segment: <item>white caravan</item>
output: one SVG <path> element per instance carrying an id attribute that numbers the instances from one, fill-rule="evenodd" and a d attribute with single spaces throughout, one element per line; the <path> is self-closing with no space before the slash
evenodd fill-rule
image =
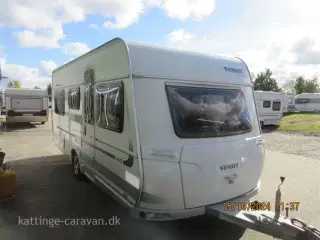
<path id="1" fill-rule="evenodd" d="M 261 126 L 268 125 L 280 124 L 281 119 L 283 115 L 283 111 L 282 104 L 283 106 L 282 94 L 284 94 L 280 92 L 262 91 L 255 91 L 255 100 L 256 102 L 259 119 Z"/>
<path id="2" fill-rule="evenodd" d="M 48 121 L 48 95 L 46 90 L 36 89 L 10 88 L 5 90 L 6 122 L 10 123 L 11 122 L 40 122 L 43 124 Z"/>
<path id="3" fill-rule="evenodd" d="M 295 96 L 295 108 L 297 111 L 304 112 L 320 112 L 320 93 L 302 93 Z"/>
<path id="4" fill-rule="evenodd" d="M 283 93 L 283 112 L 285 113 L 295 110 L 295 94 L 293 93 Z"/>
<path id="5" fill-rule="evenodd" d="M 53 134 L 55 142 L 62 152 L 69 155 L 75 177 L 80 180 L 84 175 L 97 185 L 108 192 L 121 203 L 130 208 L 134 216 L 149 220 L 170 220 L 206 214 L 208 206 L 237 197 L 247 198 L 256 195 L 260 188 L 260 178 L 264 162 L 265 150 L 257 115 L 251 78 L 246 64 L 240 59 L 205 55 L 181 51 L 128 41 L 116 38 L 53 71 L 52 79 L 53 93 Z"/>

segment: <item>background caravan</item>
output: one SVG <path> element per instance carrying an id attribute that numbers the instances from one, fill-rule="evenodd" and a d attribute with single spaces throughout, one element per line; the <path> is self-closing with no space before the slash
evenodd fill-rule
<path id="1" fill-rule="evenodd" d="M 283 93 L 281 92 L 258 91 L 255 91 L 255 97 L 257 108 L 259 119 L 261 126 L 268 125 L 280 124 L 281 119 L 283 115 Z"/>
<path id="2" fill-rule="evenodd" d="M 288 113 L 286 112 L 294 111 L 295 109 L 295 94 L 293 93 L 283 93 L 283 113 Z"/>
<path id="3" fill-rule="evenodd" d="M 108 192 L 121 203 L 130 208 L 134 216 L 149 220 L 171 220 L 205 214 L 208 206 L 236 197 L 252 197 L 257 194 L 260 188 L 260 178 L 265 156 L 264 141 L 261 136 L 250 74 L 246 65 L 241 59 L 221 57 L 188 52 L 128 41 L 116 38 L 55 70 L 52 77 L 53 95 L 53 134 L 55 142 L 62 152 L 69 155 L 75 177 L 80 180 L 84 175 L 97 185 Z"/>
<path id="4" fill-rule="evenodd" d="M 320 112 L 320 93 L 302 93 L 295 96 L 295 108 L 297 111 L 304 112 Z"/>
<path id="5" fill-rule="evenodd" d="M 9 88 L 5 90 L 6 122 L 40 122 L 43 124 L 48 121 L 48 95 L 46 90 L 36 89 Z"/>

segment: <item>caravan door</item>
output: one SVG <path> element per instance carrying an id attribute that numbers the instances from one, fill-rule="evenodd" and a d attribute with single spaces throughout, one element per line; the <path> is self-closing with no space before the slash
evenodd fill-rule
<path id="1" fill-rule="evenodd" d="M 129 116 L 133 116 L 133 109 L 130 104 L 130 83 L 129 79 L 118 80 L 95 83 L 95 104 L 96 110 L 95 119 L 96 123 L 95 128 L 95 179 L 103 185 L 106 189 L 117 193 L 124 202 L 130 206 L 135 205 L 140 195 L 140 177 L 141 179 L 140 165 L 138 157 L 138 150 L 133 119 Z"/>
<path id="2" fill-rule="evenodd" d="M 81 137 L 82 141 L 81 148 L 81 160 L 84 171 L 91 180 L 93 180 L 94 174 L 94 152 L 95 140 L 94 135 L 95 137 L 94 128 L 94 71 L 91 69 L 85 72 L 84 77 L 85 82 L 84 86 L 83 103 L 84 101 L 83 108 L 83 113 L 81 131 Z"/>

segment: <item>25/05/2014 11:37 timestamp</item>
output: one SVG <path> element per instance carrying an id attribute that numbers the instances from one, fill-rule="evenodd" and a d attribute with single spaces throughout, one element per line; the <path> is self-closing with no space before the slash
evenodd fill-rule
<path id="1" fill-rule="evenodd" d="M 261 201 L 263 202 L 259 202 L 255 201 L 257 202 L 225 202 L 224 205 L 224 211 L 270 211 L 275 208 L 272 207 L 271 202 L 267 202 Z M 300 202 L 295 202 L 291 201 L 293 202 L 280 202 L 278 206 L 275 206 L 281 210 L 279 211 L 285 211 L 287 207 L 289 211 L 298 211 Z"/>

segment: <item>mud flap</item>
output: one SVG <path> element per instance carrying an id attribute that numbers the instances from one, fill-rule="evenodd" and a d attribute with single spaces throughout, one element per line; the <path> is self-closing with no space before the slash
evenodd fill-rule
<path id="1" fill-rule="evenodd" d="M 220 203 L 212 205 L 206 207 L 206 214 L 212 216 L 217 217 L 222 220 L 235 224 L 244 228 L 248 228 L 271 236 L 276 238 L 285 239 L 301 239 L 307 240 L 320 239 L 320 235 L 318 236 L 312 231 L 319 231 L 310 226 L 302 225 L 304 224 L 298 220 L 293 218 L 286 218 L 282 216 L 275 216 L 275 212 L 271 211 L 256 211 L 252 210 L 248 211 L 231 211 L 225 210 L 224 203 Z M 297 226 L 297 222 L 302 224 L 301 226 Z M 236 199 L 232 199 L 233 202 L 237 201 Z M 243 202 L 240 198 L 238 202 Z"/>

